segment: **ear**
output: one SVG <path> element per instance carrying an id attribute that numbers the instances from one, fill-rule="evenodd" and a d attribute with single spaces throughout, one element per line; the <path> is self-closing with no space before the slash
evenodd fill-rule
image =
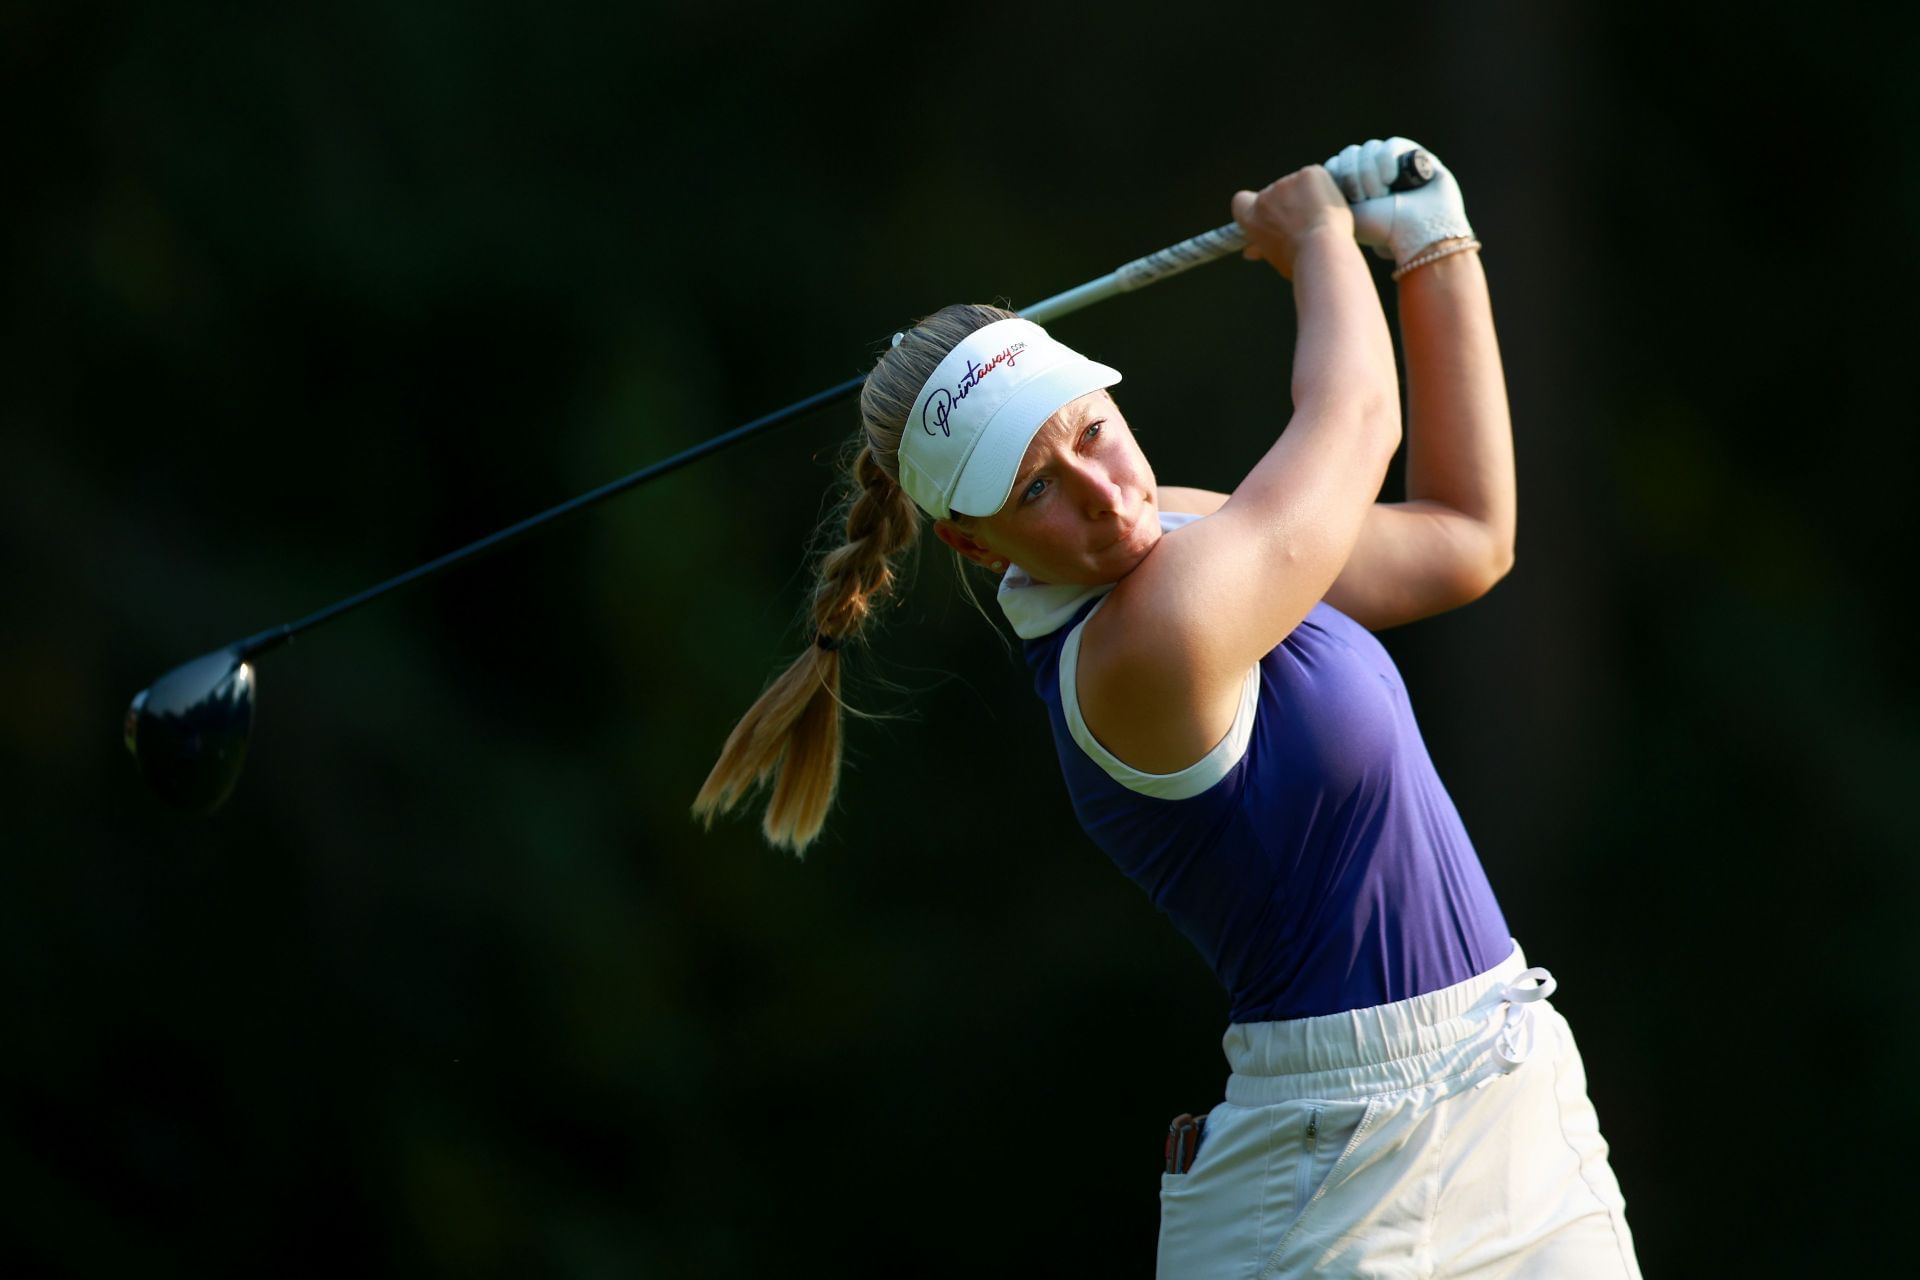
<path id="1" fill-rule="evenodd" d="M 934 522 L 934 531 L 937 537 L 961 556 L 983 567 L 990 567 L 993 561 L 1004 561 L 1005 557 L 994 552 L 949 520 L 939 519 Z"/>

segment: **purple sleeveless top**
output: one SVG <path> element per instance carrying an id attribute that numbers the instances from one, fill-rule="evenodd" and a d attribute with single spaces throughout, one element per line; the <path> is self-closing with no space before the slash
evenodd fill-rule
<path id="1" fill-rule="evenodd" d="M 1233 1023 L 1313 1017 L 1396 1001 L 1453 985 L 1491 969 L 1509 956 L 1515 944 L 1477 856 L 1423 743 L 1400 674 L 1375 636 L 1324 601 L 1258 663 L 1257 690 L 1251 676 L 1234 731 L 1213 755 L 1196 794 L 1154 795 L 1119 780 L 1088 752 L 1105 752 L 1080 724 L 1078 741 L 1062 694 L 1062 652 L 1077 661 L 1077 627 L 1098 605 L 1106 590 L 1025 586 L 1029 594 L 1051 594 L 1050 609 L 1016 608 L 1024 576 L 1015 568 L 1001 588 L 1002 602 L 1026 641 L 1025 652 L 1048 713 L 1073 808 L 1087 833 L 1198 949 L 1229 994 Z"/>

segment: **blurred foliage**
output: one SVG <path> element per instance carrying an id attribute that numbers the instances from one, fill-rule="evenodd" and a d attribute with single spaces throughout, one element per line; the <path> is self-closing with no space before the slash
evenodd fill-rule
<path id="1" fill-rule="evenodd" d="M 81 2 L 0 7 L 7 286 L 0 517 L 10 574 L 0 645 L 1 952 L 10 981 L 1 1239 L 23 1271 L 194 1276 L 344 1265 L 357 1273 L 598 1276 L 1146 1274 L 1153 1247 L 1159 1140 L 1168 1117 L 1218 1100 L 1225 1003 L 1198 959 L 1077 833 L 1027 675 L 929 544 L 889 628 L 854 657 L 856 706 L 893 717 L 849 726 L 849 768 L 829 834 L 803 864 L 764 850 L 750 821 L 699 832 L 685 808 L 733 719 L 799 643 L 806 556 L 852 411 L 825 412 L 319 631 L 267 659 L 252 760 L 234 800 L 210 821 L 166 815 L 142 792 L 117 736 L 125 700 L 174 663 L 330 601 L 862 369 L 902 322 L 960 298 L 1032 301 L 1225 218 L 1227 196 L 1368 135 L 1411 133 L 1449 160 L 1487 247 L 1518 425 L 1524 534 L 1516 573 L 1475 608 L 1391 635 L 1433 749 L 1529 956 L 1559 976 L 1649 1274 L 1830 1275 L 1880 1271 L 1893 1184 L 1869 1180 L 1866 1144 L 1915 1132 L 1896 1068 L 1916 1047 L 1898 995 L 1916 878 L 1914 683 L 1904 650 L 1913 455 L 1907 355 L 1920 191 L 1902 155 L 1915 115 L 1911 17 L 1781 8 L 1520 7 L 1248 12 L 1213 30 L 1151 5 L 963 17 L 925 5 L 454 5 L 405 2 L 300 9 Z M 1062 336 L 1127 371 L 1120 392 L 1164 481 L 1230 487 L 1282 424 L 1291 303 L 1270 271 L 1233 263 L 1061 322 Z"/>

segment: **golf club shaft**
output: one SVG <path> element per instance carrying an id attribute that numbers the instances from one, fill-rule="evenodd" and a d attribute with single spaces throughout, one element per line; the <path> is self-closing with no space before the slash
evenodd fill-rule
<path id="1" fill-rule="evenodd" d="M 304 631 L 345 614 L 393 590 L 499 546 L 556 519 L 588 507 L 817 409 L 852 397 L 866 381 L 863 374 L 779 409 L 497 532 L 329 606 L 299 620 L 262 631 L 230 647 L 243 660 L 270 651 Z M 1022 309 L 1019 314 L 1037 323 L 1047 323 L 1123 292 L 1130 292 L 1246 248 L 1246 233 L 1236 224 L 1226 224 L 1130 262 L 1105 275 Z M 1401 157 L 1401 175 L 1391 189 L 1406 190 L 1421 185 L 1432 176 L 1431 160 L 1415 150 Z"/>
<path id="2" fill-rule="evenodd" d="M 301 632 L 346 613 L 386 593 L 473 556 L 495 548 L 543 524 L 595 504 L 823 406 L 841 401 L 856 393 L 866 379 L 861 375 L 714 437 L 497 532 L 293 622 L 274 627 L 239 642 L 233 647 L 240 658 L 251 658 L 285 643 Z"/>
<path id="3" fill-rule="evenodd" d="M 1237 223 L 1229 223 L 1135 260 L 1102 277 L 1022 309 L 1022 317 L 1043 324 L 1120 293 L 1133 291 L 1195 267 L 1244 250 L 1249 242 L 1245 232 Z M 1433 180 L 1435 163 L 1429 153 L 1415 148 L 1399 155 L 1397 176 L 1388 187 L 1389 192 L 1411 191 Z"/>
<path id="4" fill-rule="evenodd" d="M 1041 325 L 1115 295 L 1136 290 L 1192 268 L 1242 250 L 1248 242 L 1244 231 L 1236 224 L 1227 224 L 1132 261 L 1104 276 L 1021 309 L 1020 315 Z"/>
<path id="5" fill-rule="evenodd" d="M 231 646 L 241 658 L 252 658 L 278 647 L 298 634 L 351 611 L 391 591 L 501 545 L 544 524 L 600 502 L 817 409 L 853 397 L 866 381 L 862 374 L 712 438 L 449 553 L 298 620 L 262 631 Z M 1023 310 L 1020 314 L 1037 322 L 1058 318 L 1119 293 L 1133 290 L 1191 267 L 1227 255 L 1244 246 L 1244 233 L 1230 225 L 1189 239 L 1127 264 L 1111 273 Z"/>

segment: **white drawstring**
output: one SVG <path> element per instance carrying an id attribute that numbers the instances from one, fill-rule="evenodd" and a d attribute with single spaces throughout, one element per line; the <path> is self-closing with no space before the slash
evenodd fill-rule
<path id="1" fill-rule="evenodd" d="M 1523 971 L 1501 991 L 1500 1028 L 1495 1041 L 1496 1054 L 1508 1065 L 1498 1074 L 1488 1076 L 1476 1083 L 1475 1088 L 1483 1088 L 1515 1069 L 1529 1057 L 1535 1045 L 1537 1033 L 1529 1005 L 1548 998 L 1558 985 L 1549 971 L 1542 967 L 1532 967 Z"/>

